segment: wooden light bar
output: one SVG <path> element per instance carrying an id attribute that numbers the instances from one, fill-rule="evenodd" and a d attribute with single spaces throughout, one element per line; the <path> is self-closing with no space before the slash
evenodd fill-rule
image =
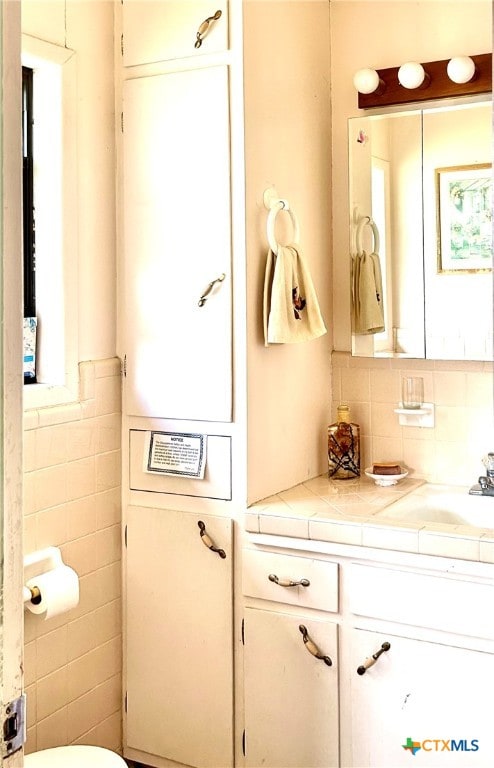
<path id="1" fill-rule="evenodd" d="M 469 57 L 475 62 L 475 74 L 470 82 L 458 84 L 452 81 L 447 74 L 447 67 L 449 59 L 431 62 L 422 64 L 426 74 L 425 82 L 419 87 L 414 89 L 408 89 L 399 84 L 398 77 L 398 67 L 376 70 L 382 83 L 376 92 L 368 94 L 358 94 L 358 108 L 364 109 L 426 101 L 448 97 L 463 96 L 486 93 L 490 93 L 492 89 L 492 53 L 476 55 Z"/>

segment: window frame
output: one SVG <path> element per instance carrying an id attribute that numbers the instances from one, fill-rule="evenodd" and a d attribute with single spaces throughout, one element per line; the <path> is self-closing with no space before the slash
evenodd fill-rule
<path id="1" fill-rule="evenodd" d="M 22 35 L 22 65 L 34 69 L 33 109 L 35 124 L 33 139 L 34 187 L 34 205 L 36 212 L 36 295 L 38 326 L 37 331 L 37 383 L 24 387 L 24 410 L 75 402 L 79 400 L 78 301 L 77 157 L 77 114 L 76 55 L 74 51 L 28 35 Z"/>

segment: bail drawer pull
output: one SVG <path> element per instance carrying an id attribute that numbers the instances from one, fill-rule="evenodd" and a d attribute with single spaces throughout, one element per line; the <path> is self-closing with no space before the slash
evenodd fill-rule
<path id="1" fill-rule="evenodd" d="M 226 276 L 223 272 L 221 275 L 209 283 L 200 298 L 198 302 L 198 306 L 200 307 L 204 306 L 209 295 L 217 283 L 222 283 Z"/>
<path id="2" fill-rule="evenodd" d="M 194 46 L 196 49 L 201 48 L 202 42 L 208 31 L 210 26 L 211 22 L 218 20 L 222 14 L 222 10 L 218 10 L 211 16 L 206 18 L 200 25 L 196 34 L 196 40 Z"/>
<path id="3" fill-rule="evenodd" d="M 307 628 L 303 625 L 299 625 L 299 629 L 302 634 L 304 643 L 308 651 L 316 658 L 324 661 L 327 666 L 332 666 L 332 661 L 330 657 L 326 655 L 323 655 L 317 646 L 312 640 L 309 635 Z"/>
<path id="4" fill-rule="evenodd" d="M 288 587 L 301 586 L 306 587 L 310 586 L 310 581 L 304 578 L 297 581 L 293 581 L 289 579 L 285 579 L 281 578 L 274 574 L 269 574 L 268 578 L 270 581 L 283 587 Z"/>
<path id="5" fill-rule="evenodd" d="M 224 550 L 219 548 L 215 546 L 211 538 L 206 532 L 206 527 L 204 521 L 198 521 L 198 525 L 200 532 L 201 539 L 205 546 L 213 552 L 217 553 L 222 559 L 226 559 L 226 554 Z"/>
<path id="6" fill-rule="evenodd" d="M 382 644 L 380 649 L 370 657 L 366 659 L 363 665 L 360 665 L 357 669 L 357 673 L 362 676 L 366 671 L 368 669 L 375 664 L 378 659 L 382 654 L 390 649 L 390 643 L 386 641 Z"/>

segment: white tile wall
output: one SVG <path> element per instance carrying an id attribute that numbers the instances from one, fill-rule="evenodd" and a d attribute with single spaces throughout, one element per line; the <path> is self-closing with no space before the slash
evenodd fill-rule
<path id="1" fill-rule="evenodd" d="M 396 461 L 407 467 L 413 476 L 433 482 L 461 485 L 473 484 L 484 470 L 481 459 L 487 452 L 494 450 L 494 388 L 492 363 L 474 362 L 353 358 L 349 353 L 335 352 L 332 359 L 333 371 L 332 415 L 336 418 L 336 407 L 340 401 L 350 404 L 352 420 L 361 426 L 361 460 L 363 469 L 378 461 Z M 400 385 L 402 377 L 408 375 L 421 376 L 424 380 L 424 400 L 435 404 L 435 428 L 400 426 L 393 410 L 400 399 Z"/>
<path id="2" fill-rule="evenodd" d="M 76 570 L 80 578 L 80 603 L 68 613 L 47 621 L 25 612 L 25 679 L 28 707 L 28 736 L 26 752 L 72 743 L 94 744 L 119 751 L 121 747 L 121 516 L 120 487 L 121 393 L 120 360 L 112 359 L 80 364 L 81 403 L 25 412 L 24 428 L 24 553 L 51 545 L 60 546 L 65 562 Z"/>

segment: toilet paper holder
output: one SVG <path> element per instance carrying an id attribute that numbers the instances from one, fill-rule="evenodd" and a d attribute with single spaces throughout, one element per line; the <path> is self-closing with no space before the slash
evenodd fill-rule
<path id="1" fill-rule="evenodd" d="M 24 556 L 24 574 L 23 599 L 24 604 L 30 602 L 35 605 L 39 604 L 42 598 L 40 590 L 37 586 L 27 586 L 26 582 L 46 572 L 63 565 L 63 561 L 60 549 L 56 547 L 47 547 Z"/>

